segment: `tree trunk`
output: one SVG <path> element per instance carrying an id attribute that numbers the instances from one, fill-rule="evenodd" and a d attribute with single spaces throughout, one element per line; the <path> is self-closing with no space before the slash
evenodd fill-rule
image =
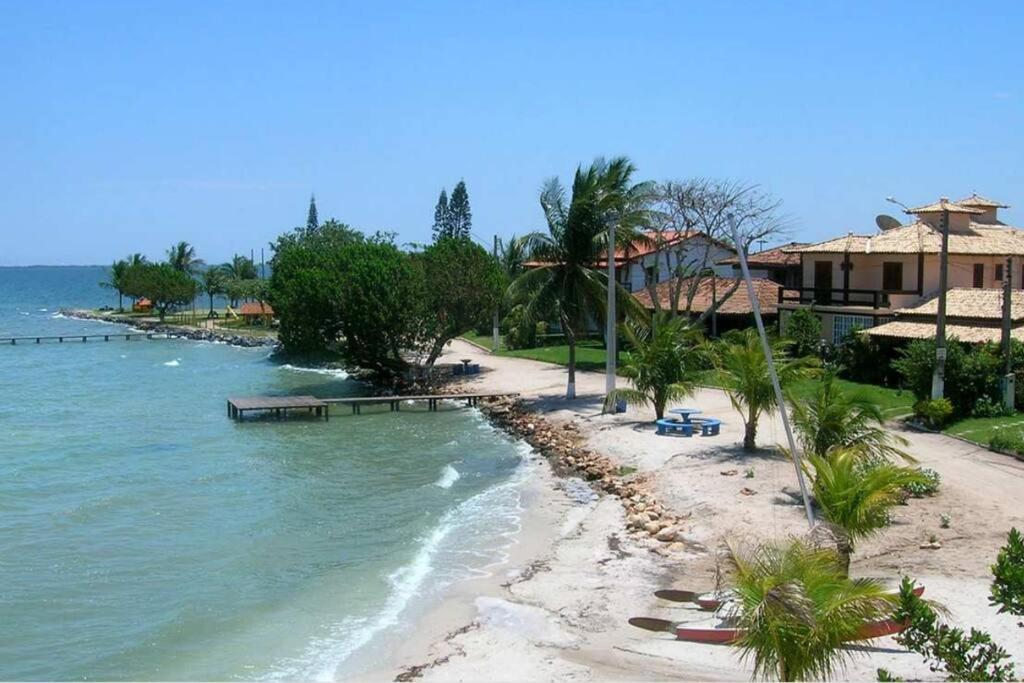
<path id="1" fill-rule="evenodd" d="M 743 446 L 744 450 L 751 451 L 756 450 L 757 416 L 755 411 L 751 408 L 748 412 L 747 420 L 745 424 L 745 429 Z"/>
<path id="2" fill-rule="evenodd" d="M 214 309 L 214 295 L 211 293 L 209 296 L 210 305 L 209 316 L 211 318 L 213 317 Z"/>
<path id="3" fill-rule="evenodd" d="M 567 399 L 575 399 L 576 395 L 575 388 L 576 358 L 576 341 L 573 333 L 566 327 L 566 335 L 568 346 L 569 359 L 568 360 L 568 382 L 566 396 Z"/>
<path id="4" fill-rule="evenodd" d="M 122 292 L 118 289 L 119 304 L 118 308 L 119 312 L 123 312 L 124 311 L 123 304 L 123 296 Z"/>

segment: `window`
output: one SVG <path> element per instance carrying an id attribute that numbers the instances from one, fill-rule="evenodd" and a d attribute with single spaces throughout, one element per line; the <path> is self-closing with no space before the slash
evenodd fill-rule
<path id="1" fill-rule="evenodd" d="M 902 291 L 903 287 L 903 266 L 902 262 L 883 262 L 883 279 L 882 288 L 886 291 Z"/>
<path id="2" fill-rule="evenodd" d="M 997 264 L 995 267 L 995 281 L 1003 281 L 1003 269 L 1004 268 L 1003 264 Z"/>
<path id="3" fill-rule="evenodd" d="M 866 329 L 874 326 L 874 319 L 869 316 L 843 315 L 836 315 L 833 319 L 833 344 L 840 344 L 853 329 Z"/>
<path id="4" fill-rule="evenodd" d="M 984 270 L 985 268 L 983 263 L 979 263 L 973 265 L 973 288 L 984 288 Z"/>
<path id="5" fill-rule="evenodd" d="M 649 266 L 645 268 L 645 280 L 647 284 L 657 284 L 657 266 Z"/>

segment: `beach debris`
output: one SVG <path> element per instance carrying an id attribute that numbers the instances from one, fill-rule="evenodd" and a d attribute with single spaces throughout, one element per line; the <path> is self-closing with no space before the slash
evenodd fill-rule
<path id="1" fill-rule="evenodd" d="M 755 495 L 756 495 L 757 491 L 752 489 L 748 487 L 745 487 L 740 490 L 740 494 L 748 496 Z"/>
<path id="2" fill-rule="evenodd" d="M 737 469 L 731 469 L 729 470 L 724 470 L 719 473 L 723 476 L 733 476 L 739 473 Z"/>

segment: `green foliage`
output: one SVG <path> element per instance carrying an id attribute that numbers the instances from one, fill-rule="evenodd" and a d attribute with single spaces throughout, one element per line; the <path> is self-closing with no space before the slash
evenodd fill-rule
<path id="1" fill-rule="evenodd" d="M 214 298 L 219 295 L 225 294 L 228 286 L 228 280 L 223 270 L 219 268 L 209 268 L 202 273 L 199 283 L 199 290 L 208 296 L 211 317 L 214 310 Z"/>
<path id="2" fill-rule="evenodd" d="M 421 342 L 427 351 L 426 364 L 431 366 L 450 340 L 472 329 L 481 316 L 493 312 L 500 301 L 505 280 L 497 261 L 486 250 L 469 239 L 441 238 L 414 257 L 422 289 L 415 302 L 422 310 Z"/>
<path id="3" fill-rule="evenodd" d="M 1002 452 L 1011 453 L 1024 454 L 1024 432 L 1018 429 L 1001 429 L 994 432 L 990 438 L 989 443 L 990 448 Z"/>
<path id="4" fill-rule="evenodd" d="M 719 381 L 728 395 L 733 406 L 743 417 L 745 427 L 744 446 L 745 450 L 755 450 L 757 426 L 761 413 L 771 413 L 779 408 L 761 341 L 755 329 L 729 331 L 715 346 L 713 355 Z M 784 392 L 795 384 L 816 374 L 817 360 L 809 358 L 791 358 L 786 353 L 787 343 L 776 341 L 772 343 L 773 363 Z"/>
<path id="5" fill-rule="evenodd" d="M 511 350 L 533 348 L 537 346 L 537 327 L 544 323 L 536 323 L 526 318 L 523 303 L 513 307 L 502 322 L 506 326 L 505 341 L 506 347 Z"/>
<path id="6" fill-rule="evenodd" d="M 996 562 L 991 568 L 994 578 L 991 588 L 990 604 L 999 606 L 998 612 L 1011 614 L 1020 617 L 1024 617 L 1024 537 L 1016 528 L 1012 528 L 1008 535 L 1007 544 L 1000 549 Z M 1020 626 L 1024 627 L 1024 623 L 1019 623 Z"/>
<path id="7" fill-rule="evenodd" d="M 607 162 L 600 158 L 586 169 L 578 167 L 574 179 L 571 198 L 567 203 L 564 189 L 556 178 L 549 180 L 541 191 L 540 200 L 549 232 L 532 234 L 528 237 L 532 258 L 542 264 L 517 276 L 509 287 L 511 304 L 523 304 L 525 319 L 538 322 L 550 315 L 557 316 L 569 347 L 567 398 L 575 398 L 576 342 L 585 333 L 588 320 L 605 317 L 607 276 L 598 266 L 608 250 L 609 226 L 615 222 L 617 243 L 621 248 L 644 239 L 641 229 L 649 224 L 648 206 L 651 185 L 645 183 L 631 184 L 635 169 L 628 159 L 621 157 Z M 618 310 L 630 318 L 644 315 L 637 301 L 619 285 L 615 284 Z"/>
<path id="8" fill-rule="evenodd" d="M 315 230 L 319 228 L 318 212 L 315 201 L 315 196 L 311 194 L 306 225 L 307 230 Z"/>
<path id="9" fill-rule="evenodd" d="M 938 399 L 923 399 L 914 404 L 914 415 L 932 429 L 940 429 L 950 420 L 953 415 L 954 411 L 953 405 L 948 398 L 942 398 Z"/>
<path id="10" fill-rule="evenodd" d="M 450 236 L 449 209 L 448 199 L 446 190 L 442 189 L 435 208 L 433 225 L 432 229 L 435 241 L 443 236 Z"/>
<path id="11" fill-rule="evenodd" d="M 133 296 L 144 297 L 150 300 L 161 321 L 165 318 L 166 312 L 174 307 L 190 304 L 195 297 L 198 289 L 197 284 L 188 273 L 177 269 L 169 264 L 158 264 L 142 263 L 129 268 L 125 275 L 125 291 Z"/>
<path id="12" fill-rule="evenodd" d="M 736 569 L 734 590 L 737 602 L 732 614 L 743 634 L 735 644 L 744 659 L 753 659 L 755 677 L 776 678 L 783 681 L 827 679 L 857 651 L 844 647 L 844 643 L 854 638 L 864 625 L 884 618 L 892 611 L 893 597 L 877 581 L 866 579 L 851 580 L 838 569 L 835 553 L 831 550 L 809 546 L 796 539 L 781 543 L 767 543 L 746 554 L 732 548 L 731 556 Z"/>
<path id="13" fill-rule="evenodd" d="M 1006 407 L 1002 401 L 995 400 L 988 396 L 983 396 L 978 398 L 971 412 L 971 416 L 979 418 L 1004 417 L 1014 414 L 1014 412 Z"/>
<path id="14" fill-rule="evenodd" d="M 181 241 L 169 248 L 167 254 L 167 263 L 173 268 L 178 271 L 190 274 L 196 273 L 200 267 L 204 264 L 203 260 L 197 257 L 196 248 L 185 241 Z"/>
<path id="15" fill-rule="evenodd" d="M 624 354 L 620 373 L 632 381 L 633 388 L 617 389 L 606 398 L 606 408 L 620 399 L 654 406 L 657 419 L 663 419 L 668 402 L 680 400 L 693 394 L 704 371 L 703 355 L 700 346 L 702 334 L 698 328 L 690 324 L 687 319 L 665 315 L 656 315 L 650 326 L 635 321 L 622 326 L 622 333 L 631 350 Z"/>
<path id="16" fill-rule="evenodd" d="M 882 408 L 866 394 L 844 390 L 835 372 L 827 372 L 810 395 L 803 395 L 798 399 L 790 397 L 793 419 L 802 447 L 806 452 L 824 456 L 832 449 L 850 447 L 856 445 L 871 453 L 887 459 L 895 457 L 909 459 L 909 455 L 899 447 L 906 444 L 906 440 L 885 430 Z"/>
<path id="17" fill-rule="evenodd" d="M 238 255 L 234 255 L 232 261 L 223 265 L 220 267 L 227 279 L 234 280 L 249 280 L 258 278 L 257 270 L 252 260 L 243 256 Z"/>
<path id="18" fill-rule="evenodd" d="M 123 296 L 129 293 L 126 288 L 131 286 L 128 281 L 130 268 L 146 262 L 145 257 L 140 254 L 135 253 L 125 259 L 121 259 L 113 262 L 108 279 L 99 283 L 101 287 L 112 289 L 118 293 L 118 309 L 123 311 Z"/>
<path id="19" fill-rule="evenodd" d="M 967 345 L 949 339 L 945 367 L 945 395 L 950 401 L 955 417 L 969 416 L 980 400 L 1000 402 L 1000 378 L 1002 370 L 1002 363 L 996 346 L 991 344 Z M 935 365 L 935 340 L 914 340 L 899 352 L 901 356 L 893 362 L 893 367 L 900 373 L 909 389 L 921 400 L 930 398 L 932 378 Z"/>
<path id="20" fill-rule="evenodd" d="M 805 308 L 800 308 L 791 313 L 786 321 L 785 337 L 793 343 L 793 353 L 797 356 L 817 356 L 822 343 L 821 332 L 821 322 L 817 315 Z"/>
<path id="21" fill-rule="evenodd" d="M 864 459 L 872 456 L 860 448 L 854 447 L 831 451 L 825 456 L 809 454 L 804 468 L 812 479 L 813 496 L 823 515 L 836 534 L 839 554 L 844 571 L 848 572 L 850 557 L 857 541 L 874 534 L 889 524 L 891 508 L 902 503 L 904 496 L 904 487 L 924 479 L 916 469 L 877 462 L 877 454 L 871 467 L 863 467 Z"/>
<path id="22" fill-rule="evenodd" d="M 913 593 L 914 583 L 908 578 L 904 578 L 901 584 L 898 605 L 892 619 L 907 623 L 907 628 L 894 638 L 904 647 L 923 656 L 931 671 L 947 673 L 947 680 L 962 681 L 1014 681 L 1014 665 L 1007 661 L 1010 655 L 992 640 L 988 634 L 971 628 L 969 633 L 941 622 L 934 608 Z"/>
<path id="23" fill-rule="evenodd" d="M 469 239 L 472 228 L 472 217 L 467 189 L 464 181 L 460 180 L 454 187 L 448 207 L 448 233 L 444 236 L 462 239 Z"/>
<path id="24" fill-rule="evenodd" d="M 929 468 L 918 468 L 918 472 L 921 478 L 917 481 L 909 482 L 904 485 L 904 490 L 911 496 L 915 498 L 921 498 L 934 495 L 938 492 L 941 482 L 941 475 L 933 469 Z"/>

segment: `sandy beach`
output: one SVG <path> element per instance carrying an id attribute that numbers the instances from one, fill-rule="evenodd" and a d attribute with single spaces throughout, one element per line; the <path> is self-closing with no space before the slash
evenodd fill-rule
<path id="1" fill-rule="evenodd" d="M 462 341 L 454 341 L 445 360 L 470 358 L 484 369 L 462 386 L 482 390 L 520 393 L 526 405 L 549 424 L 574 426 L 589 448 L 625 468 L 633 468 L 671 514 L 680 519 L 680 537 L 668 544 L 629 527 L 625 507 L 616 495 L 581 492 L 582 480 L 556 477 L 539 456 L 538 474 L 524 495 L 525 517 L 519 541 L 506 562 L 489 577 L 463 582 L 448 599 L 419 623 L 416 632 L 372 678 L 411 680 L 749 680 L 751 668 L 728 647 L 686 643 L 629 626 L 627 618 L 643 615 L 712 626 L 714 618 L 693 608 L 658 600 L 652 593 L 659 588 L 714 589 L 726 538 L 742 542 L 805 532 L 803 508 L 782 490 L 797 488 L 792 463 L 767 449 L 754 455 L 741 452 L 742 423 L 723 391 L 704 389 L 686 403 L 724 421 L 720 436 L 684 438 L 655 436 L 652 410 L 631 406 L 626 414 L 602 415 L 603 374 L 577 373 L 578 400 L 565 401 L 565 368 L 540 362 L 495 356 Z M 1024 487 L 1024 463 L 948 437 L 905 430 L 894 425 L 909 442 L 909 453 L 943 477 L 939 494 L 896 508 L 893 526 L 858 546 L 851 568 L 852 575 L 878 577 L 895 583 L 906 574 L 926 585 L 926 596 L 943 604 L 957 623 L 986 630 L 1019 661 L 1024 661 L 1024 641 L 1014 619 L 988 607 L 989 567 L 1011 526 L 1024 527 L 1024 508 L 1018 502 Z M 888 637 L 850 648 L 846 678 L 874 679 L 879 666 L 907 678 L 936 679 L 916 654 L 906 652 Z M 762 419 L 758 442 L 766 447 L 785 440 L 778 416 Z M 940 539 L 940 550 L 920 548 L 933 535 Z M 950 515 L 950 528 L 940 528 L 940 514 Z"/>

